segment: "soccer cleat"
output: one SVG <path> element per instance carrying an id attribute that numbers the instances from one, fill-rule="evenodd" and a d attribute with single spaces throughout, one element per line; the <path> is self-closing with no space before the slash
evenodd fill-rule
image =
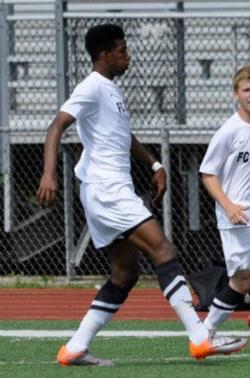
<path id="1" fill-rule="evenodd" d="M 250 314 L 247 319 L 248 326 L 250 327 Z"/>
<path id="2" fill-rule="evenodd" d="M 201 343 L 197 345 L 191 342 L 189 348 L 191 356 L 197 359 L 205 358 L 212 355 L 219 354 L 229 354 L 240 351 L 241 349 L 245 347 L 247 343 L 247 339 L 238 337 L 238 338 L 225 337 L 213 336 L 205 340 Z"/>
<path id="3" fill-rule="evenodd" d="M 88 365 L 103 366 L 112 366 L 115 364 L 110 360 L 100 359 L 91 354 L 89 351 L 74 353 L 70 353 L 65 345 L 63 345 L 58 352 L 57 356 L 57 360 L 59 364 L 64 365 L 84 366 Z"/>

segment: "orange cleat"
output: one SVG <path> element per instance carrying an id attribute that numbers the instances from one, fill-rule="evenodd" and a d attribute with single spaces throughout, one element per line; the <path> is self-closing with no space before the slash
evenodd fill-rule
<path id="1" fill-rule="evenodd" d="M 234 338 L 214 336 L 215 337 L 210 337 L 201 343 L 197 345 L 191 342 L 189 348 L 191 356 L 197 359 L 202 359 L 212 355 L 219 354 L 229 354 L 240 351 L 241 349 L 245 347 L 247 343 L 247 339 L 241 338 Z"/>
<path id="2" fill-rule="evenodd" d="M 250 314 L 247 319 L 248 326 L 250 327 Z"/>
<path id="3" fill-rule="evenodd" d="M 90 353 L 89 351 L 74 353 L 70 353 L 65 345 L 63 345 L 58 352 L 57 356 L 57 360 L 59 364 L 64 365 L 72 365 L 77 366 L 81 365 L 82 366 L 91 365 L 108 366 L 112 366 L 114 365 L 112 361 L 110 360 L 106 360 L 97 358 Z"/>

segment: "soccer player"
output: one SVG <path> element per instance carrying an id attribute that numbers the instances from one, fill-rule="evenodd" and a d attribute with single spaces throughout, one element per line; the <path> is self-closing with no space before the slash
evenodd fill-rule
<path id="1" fill-rule="evenodd" d="M 228 285 L 221 289 L 214 299 L 204 323 L 211 332 L 215 332 L 218 327 L 228 318 L 238 304 L 250 290 L 250 65 L 246 65 L 236 72 L 233 81 L 234 96 L 238 104 L 238 109 L 213 136 L 201 165 L 202 179 L 205 186 L 212 197 L 216 202 L 216 211 L 217 223 L 222 243 L 229 281 Z"/>
<path id="2" fill-rule="evenodd" d="M 152 168 L 154 190 L 153 203 L 158 204 L 162 199 L 166 189 L 166 172 L 162 165 L 145 149 L 131 132 L 127 110 L 120 90 L 113 81 L 114 77 L 123 75 L 128 68 L 130 59 L 123 30 L 119 26 L 111 24 L 94 26 L 87 32 L 85 40 L 86 49 L 90 55 L 93 65 L 93 72 L 76 87 L 69 99 L 64 103 L 48 131 L 45 143 L 45 156 L 44 169 L 37 195 L 38 202 L 42 205 L 51 205 L 55 201 L 58 188 L 56 171 L 58 150 L 62 134 L 66 128 L 75 123 L 81 141 L 84 147 L 81 157 L 75 168 L 76 175 L 81 182 L 80 195 L 93 243 L 97 249 L 106 247 L 111 264 L 111 276 L 98 292 L 89 309 L 76 332 L 66 345 L 60 348 L 57 359 L 60 364 L 71 365 L 111 365 L 112 361 L 99 359 L 89 352 L 89 346 L 98 331 L 106 325 L 124 302 L 138 278 L 138 250 L 144 251 L 152 259 L 163 295 L 167 298 L 186 328 L 190 341 L 190 352 L 193 357 L 200 358 L 217 353 L 229 353 L 241 348 L 246 344 L 244 339 L 210 338 L 207 329 L 202 323 L 193 308 L 191 296 L 185 279 L 178 262 L 175 247 L 168 241 L 156 220 L 135 193 L 130 172 L 130 155 Z"/>

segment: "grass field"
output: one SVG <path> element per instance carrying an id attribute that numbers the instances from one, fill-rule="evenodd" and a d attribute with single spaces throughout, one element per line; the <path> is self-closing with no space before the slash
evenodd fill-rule
<path id="1" fill-rule="evenodd" d="M 14 330 L 13 337 L 0 337 L 0 376 L 8 378 L 19 378 L 68 377 L 72 378 L 79 377 L 93 377 L 111 378 L 140 377 L 203 378 L 229 378 L 233 377 L 250 378 L 250 347 L 245 348 L 242 352 L 229 356 L 217 356 L 198 361 L 191 359 L 188 354 L 188 341 L 186 336 L 178 336 L 150 337 L 150 331 L 183 331 L 182 327 L 178 322 L 170 321 L 115 321 L 105 329 L 109 331 L 144 330 L 144 337 L 128 337 L 100 336 L 96 338 L 92 345 L 92 352 L 101 357 L 113 359 L 115 363 L 115 367 L 61 367 L 55 361 L 55 354 L 61 344 L 68 340 L 57 333 L 48 338 L 28 337 L 21 337 L 17 334 L 18 330 L 47 330 L 56 331 L 63 330 L 69 333 L 77 327 L 78 321 L 0 321 L 0 335 L 5 331 Z M 250 332 L 244 321 L 228 321 L 222 330 L 226 332 Z"/>

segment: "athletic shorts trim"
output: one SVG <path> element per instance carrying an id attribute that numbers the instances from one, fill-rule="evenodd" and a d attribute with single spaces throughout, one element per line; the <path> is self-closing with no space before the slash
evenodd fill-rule
<path id="1" fill-rule="evenodd" d="M 148 217 L 143 220 L 136 225 L 122 233 L 121 236 L 125 237 L 123 238 L 128 238 L 138 227 L 152 219 L 154 219 L 156 218 L 152 215 Z"/>

